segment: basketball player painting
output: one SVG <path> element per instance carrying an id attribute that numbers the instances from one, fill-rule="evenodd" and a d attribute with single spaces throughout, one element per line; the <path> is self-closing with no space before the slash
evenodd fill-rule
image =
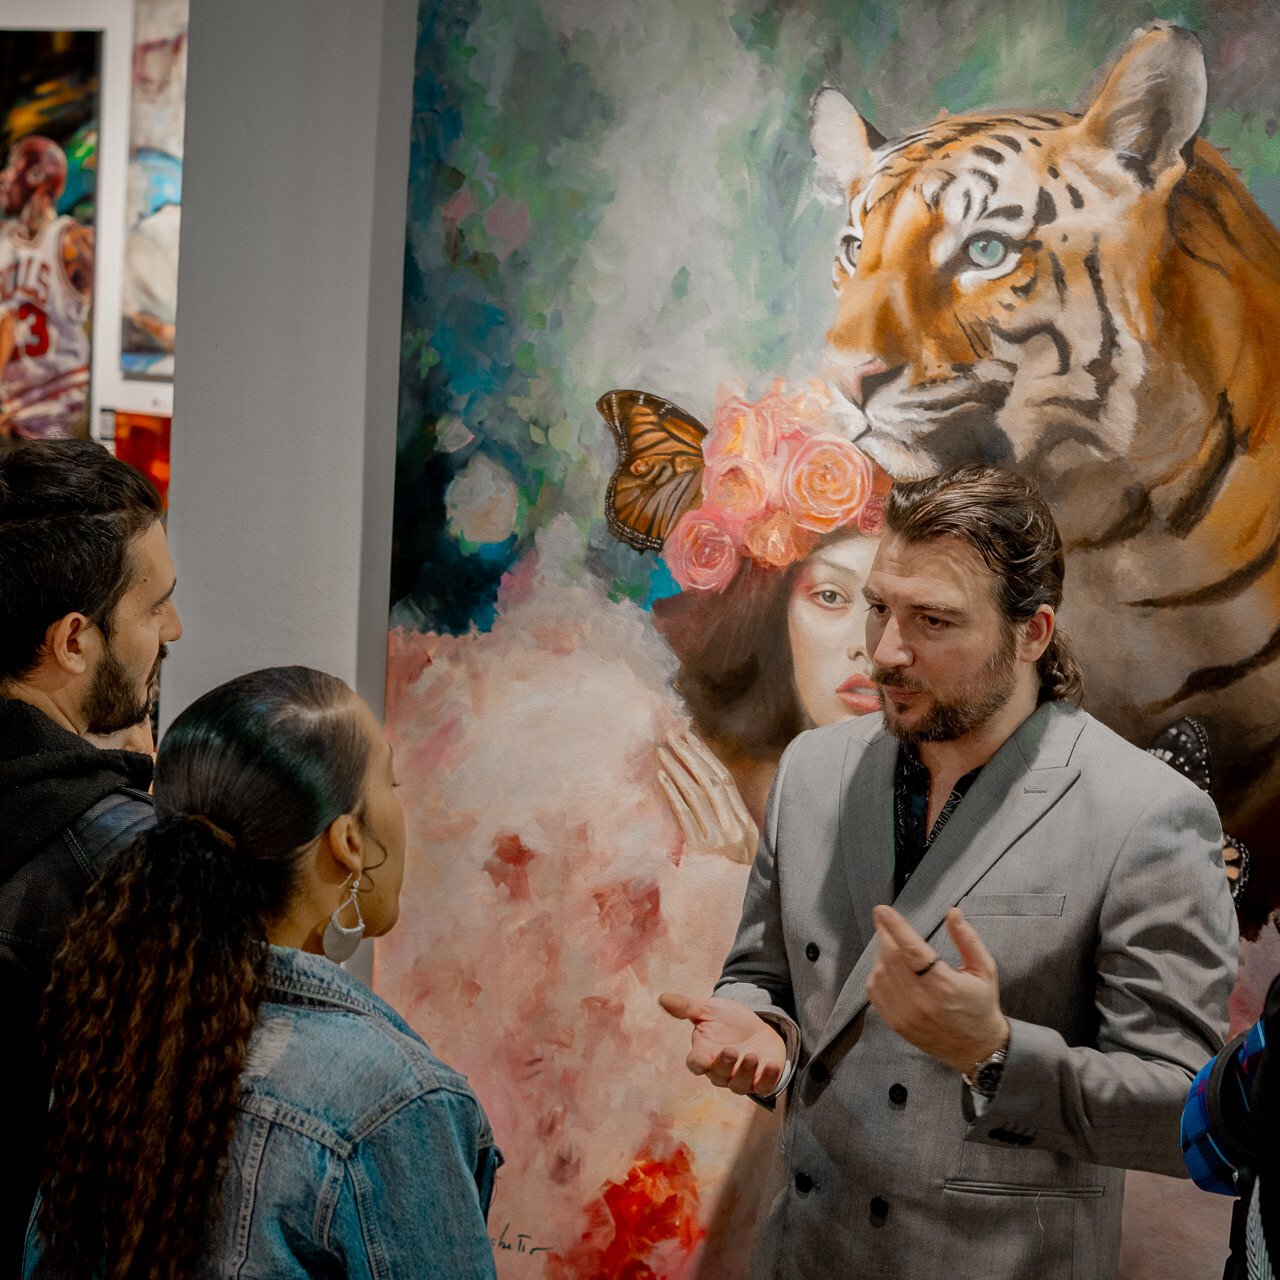
<path id="1" fill-rule="evenodd" d="M 90 338 L 88 329 L 93 277 L 94 232 L 70 216 L 57 214 L 56 202 L 66 186 L 66 156 L 56 142 L 31 134 L 15 143 L 0 174 L 0 210 L 6 219 L 0 229 L 0 437 L 26 439 L 87 434 Z"/>

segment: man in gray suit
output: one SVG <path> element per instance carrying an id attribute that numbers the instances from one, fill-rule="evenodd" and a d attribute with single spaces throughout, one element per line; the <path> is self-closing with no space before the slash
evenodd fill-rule
<path id="1" fill-rule="evenodd" d="M 1065 562 L 1050 511 L 1028 483 L 996 468 L 966 467 L 947 476 L 895 486 L 865 597 L 883 713 L 801 734 L 781 760 L 736 939 L 712 998 L 664 994 L 663 1007 L 694 1024 L 688 1068 L 737 1093 L 787 1098 L 767 1212 L 754 1245 L 752 1276 L 1015 1280 L 1101 1280 L 1116 1273 L 1125 1167 L 1183 1176 L 1178 1119 L 1192 1074 L 1221 1047 L 1238 941 L 1214 807 L 1198 788 L 1076 707 L 1082 678 L 1055 627 Z"/>

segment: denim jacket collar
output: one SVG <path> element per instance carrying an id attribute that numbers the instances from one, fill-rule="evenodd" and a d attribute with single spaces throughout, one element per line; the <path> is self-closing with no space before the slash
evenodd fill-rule
<path id="1" fill-rule="evenodd" d="M 408 1025 L 398 1013 L 340 966 L 326 957 L 287 947 L 270 944 L 267 966 L 265 999 L 280 1004 L 340 1008 L 381 1018 L 402 1031 L 409 1031 Z"/>

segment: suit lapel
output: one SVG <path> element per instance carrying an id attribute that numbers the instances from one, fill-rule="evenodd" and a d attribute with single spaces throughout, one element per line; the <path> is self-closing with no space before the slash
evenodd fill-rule
<path id="1" fill-rule="evenodd" d="M 893 786 L 898 742 L 881 728 L 869 741 L 851 740 L 847 749 L 842 782 L 841 808 L 839 817 L 840 853 L 853 905 L 853 925 L 863 950 L 874 937 L 871 911 L 876 904 L 892 900 L 894 884 Z"/>
<path id="2" fill-rule="evenodd" d="M 865 922 L 867 941 L 832 1010 L 812 1054 L 820 1053 L 868 1004 L 865 987 L 877 954 L 869 912 L 876 902 L 891 903 L 925 939 L 939 928 L 949 908 L 958 903 L 1011 846 L 1053 807 L 1080 774 L 1070 763 L 1071 751 L 1087 719 L 1082 712 L 1052 702 L 1037 709 L 989 761 L 897 899 L 893 900 L 892 792 L 896 742 L 887 735 L 867 749 L 889 743 L 887 782 L 882 774 L 883 762 L 875 761 L 874 779 L 882 788 L 873 799 L 857 775 L 873 770 L 856 768 L 847 796 L 858 795 L 870 815 L 882 810 L 888 823 L 888 887 L 882 873 L 883 833 L 876 818 L 865 832 L 853 827 L 850 840 L 845 839 L 845 816 L 841 818 L 842 854 L 853 886 L 870 870 L 865 888 L 854 893 L 859 928 Z"/>

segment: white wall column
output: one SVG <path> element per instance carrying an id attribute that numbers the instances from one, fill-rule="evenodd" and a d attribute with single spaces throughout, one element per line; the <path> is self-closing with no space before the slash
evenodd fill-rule
<path id="1" fill-rule="evenodd" d="M 179 577 L 177 600 L 186 630 L 165 668 L 161 701 L 163 726 L 197 695 L 232 675 L 267 665 L 301 663 L 329 671 L 351 682 L 381 715 L 384 685 L 409 136 L 417 10 L 416 0 L 195 0 L 191 7 L 173 434 L 170 539 Z"/>

